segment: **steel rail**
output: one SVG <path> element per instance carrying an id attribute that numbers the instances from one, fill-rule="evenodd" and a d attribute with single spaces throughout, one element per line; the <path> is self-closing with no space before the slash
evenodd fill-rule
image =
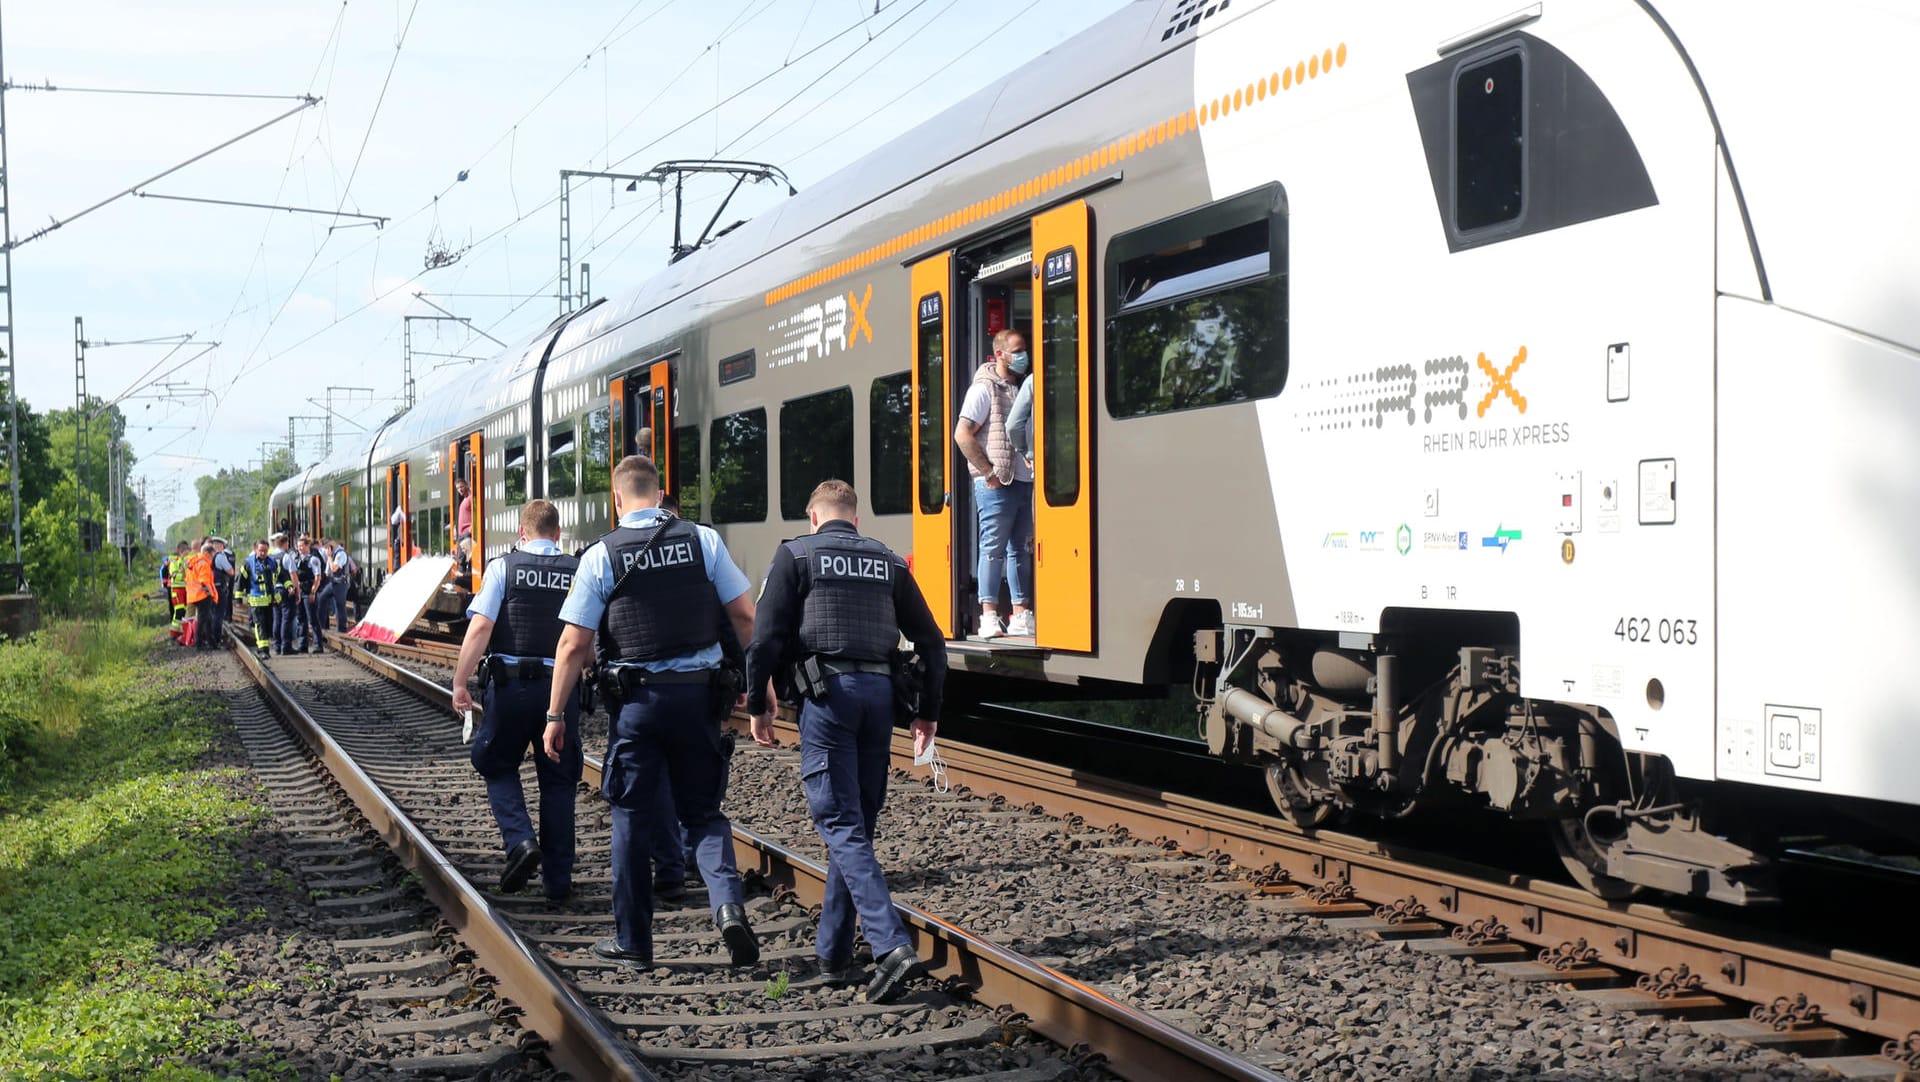
<path id="1" fill-rule="evenodd" d="M 1752 942 L 1738 926 L 1724 919 L 1647 904 L 1603 902 L 1581 890 L 1364 838 L 1324 831 L 1307 834 L 1281 818 L 1109 780 L 983 748 L 944 742 L 939 746 L 949 781 L 1101 826 L 1122 827 L 1142 837 L 1165 837 L 1189 852 L 1223 851 L 1244 867 L 1278 866 L 1303 885 L 1345 882 L 1363 899 L 1384 905 L 1410 900 L 1447 924 L 1496 920 L 1509 941 L 1551 950 L 1582 943 L 1597 952 L 1596 963 L 1643 974 L 1684 973 L 1698 978 L 1697 992 L 1762 1006 L 1804 994 L 1826 1024 L 1901 1042 L 1920 1039 L 1920 968 L 1855 952 L 1799 944 Z M 902 730 L 894 735 L 890 753 L 895 768 L 913 771 L 911 737 Z M 775 725 L 780 737 L 797 741 L 797 729 L 783 716 Z"/>
<path id="2" fill-rule="evenodd" d="M 421 883 L 426 894 L 475 953 L 481 965 L 500 980 L 499 992 L 523 1010 L 523 1023 L 547 1042 L 546 1055 L 555 1065 L 577 1077 L 645 1082 L 656 1081 L 637 1053 L 462 876 L 451 861 L 296 701 L 282 682 L 259 661 L 233 627 L 227 643 L 283 719 L 314 752 L 385 843 Z"/>
<path id="3" fill-rule="evenodd" d="M 975 998 L 1006 1005 L 1028 1016 L 1030 1028 L 1067 1048 L 1082 1042 L 1106 1056 L 1106 1067 L 1126 1079 L 1236 1080 L 1243 1082 L 1274 1082 L 1282 1076 L 1107 996 L 1078 981 L 988 941 L 916 907 L 896 902 L 916 949 L 935 978 L 957 978 L 975 989 Z M 773 884 L 789 888 L 806 904 L 819 904 L 824 898 L 827 869 L 808 858 L 737 825 L 734 829 L 736 858 L 743 871 L 756 871 Z M 411 692 L 433 700 L 446 700 L 451 691 L 379 654 L 383 651 L 338 638 L 331 640 L 335 649 Z M 584 780 L 598 790 L 601 762 L 588 755 Z"/>

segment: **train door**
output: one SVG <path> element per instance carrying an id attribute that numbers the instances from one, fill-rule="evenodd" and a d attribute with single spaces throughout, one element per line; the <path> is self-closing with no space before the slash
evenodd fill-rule
<path id="1" fill-rule="evenodd" d="M 325 520 L 323 509 L 323 497 L 318 493 L 309 498 L 308 503 L 306 524 L 303 531 L 317 541 L 323 531 Z"/>
<path id="2" fill-rule="evenodd" d="M 387 468 L 387 478 L 385 508 L 387 527 L 388 573 L 395 572 L 405 565 L 411 551 L 412 521 L 408 464 L 403 462 Z"/>
<path id="3" fill-rule="evenodd" d="M 1090 276 L 1084 272 L 1090 252 L 1090 207 L 1082 200 L 1043 213 L 1033 219 L 1032 336 L 1034 495 L 1034 585 L 1037 646 L 1088 653 L 1094 649 L 1091 406 L 1091 358 L 1092 322 Z"/>
<path id="4" fill-rule="evenodd" d="M 913 327 L 913 361 L 910 378 L 915 432 L 912 453 L 914 488 L 911 565 L 916 580 L 942 632 L 951 639 L 955 632 L 954 516 L 947 482 L 953 460 L 951 408 L 948 401 L 952 255 L 944 252 L 915 264 L 910 271 L 911 294 L 915 304 Z"/>
<path id="5" fill-rule="evenodd" d="M 337 495 L 338 500 L 334 539 L 351 551 L 352 539 L 350 523 L 350 484 L 340 484 Z"/>
<path id="6" fill-rule="evenodd" d="M 662 492 L 679 496 L 679 480 L 676 471 L 674 420 L 678 417 L 677 388 L 678 354 L 647 363 L 610 382 L 610 401 L 613 405 L 612 434 L 617 459 L 630 454 L 645 455 L 653 461 L 660 474 Z"/>
<path id="7" fill-rule="evenodd" d="M 456 553 L 463 573 L 472 574 L 471 591 L 478 592 L 486 558 L 484 504 L 483 435 L 477 431 L 455 440 L 450 446 L 447 460 L 450 477 L 448 488 L 448 506 L 451 540 L 450 551 Z M 467 490 L 467 514 L 460 514 L 462 499 L 452 479 L 464 480 Z"/>

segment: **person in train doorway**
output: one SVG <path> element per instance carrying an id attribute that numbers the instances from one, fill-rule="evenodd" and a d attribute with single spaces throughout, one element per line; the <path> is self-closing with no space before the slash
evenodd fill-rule
<path id="1" fill-rule="evenodd" d="M 746 916 L 742 883 L 734 861 L 730 824 L 722 811 L 733 743 L 718 723 L 740 698 L 740 672 L 723 669 L 725 634 L 749 640 L 755 614 L 748 583 L 716 532 L 660 511 L 660 479 L 655 465 L 643 456 L 627 456 L 614 469 L 611 488 L 619 526 L 587 549 L 560 617 L 564 623 L 544 733 L 547 753 L 558 762 L 571 726 L 564 712 L 599 633 L 603 693 L 613 716 L 602 788 L 613 807 L 611 847 L 616 936 L 592 944 L 597 958 L 637 970 L 651 966 L 653 809 L 663 773 L 707 887 L 713 918 L 735 966 L 757 962 L 760 950 Z"/>
<path id="2" fill-rule="evenodd" d="M 343 635 L 348 629 L 347 601 L 357 569 L 344 542 L 337 540 L 323 543 L 325 550 L 326 582 L 322 589 L 320 603 L 320 624 L 324 628 L 331 618 L 335 630 Z"/>
<path id="3" fill-rule="evenodd" d="M 570 895 L 575 854 L 575 793 L 583 771 L 577 697 L 569 695 L 563 711 L 565 727 L 556 757 L 534 756 L 539 795 L 539 827 L 536 834 L 520 780 L 520 765 L 530 745 L 542 743 L 556 654 L 563 629 L 560 614 L 580 561 L 559 549 L 559 512 L 552 502 L 535 498 L 521 509 L 518 547 L 487 566 L 480 589 L 467 610 L 469 623 L 453 679 L 452 706 L 457 713 L 468 717 L 475 704 L 468 685 L 477 670 L 483 679 L 483 716 L 470 744 L 470 762 L 486 781 L 490 806 L 502 835 L 506 856 L 499 889 L 506 894 L 519 891 L 539 869 L 547 898 L 558 901 Z"/>
<path id="4" fill-rule="evenodd" d="M 240 585 L 244 588 L 254 637 L 256 655 L 263 660 L 268 657 L 272 648 L 274 599 L 276 588 L 276 569 L 265 538 L 256 541 L 253 553 L 243 560 L 238 573 Z"/>
<path id="5" fill-rule="evenodd" d="M 201 651 L 218 649 L 215 608 L 219 597 L 215 583 L 212 559 L 215 547 L 211 542 L 203 542 L 198 552 L 189 557 L 186 572 L 186 591 L 188 604 L 194 608 L 196 624 L 195 649 Z"/>
<path id="6" fill-rule="evenodd" d="M 396 500 L 396 505 L 390 517 L 388 535 L 390 550 L 390 559 L 392 570 L 397 571 L 406 561 L 405 535 L 408 518 L 404 506 L 399 506 Z"/>
<path id="7" fill-rule="evenodd" d="M 177 543 L 175 551 L 168 564 L 169 597 L 172 614 L 170 633 L 176 641 L 180 639 L 188 612 L 186 570 L 190 549 L 189 543 L 183 540 Z"/>
<path id="8" fill-rule="evenodd" d="M 1031 575 L 1027 548 L 1033 528 L 1033 470 L 1027 459 L 1014 450 L 1007 423 L 1020 384 L 1026 379 L 1031 363 L 1024 335 L 1008 328 L 995 335 L 993 359 L 981 366 L 962 403 L 953 438 L 966 459 L 972 480 L 978 527 L 977 585 L 981 607 L 978 635 L 986 640 L 1003 636 L 1028 637 L 1035 635 L 1035 618 L 1029 603 Z M 1003 577 L 1008 586 L 1013 615 L 1004 624 L 1000 618 L 997 598 Z"/>
<path id="9" fill-rule="evenodd" d="M 463 477 L 458 477 L 454 480 L 457 500 L 455 517 L 457 550 L 461 569 L 468 572 L 471 568 L 471 556 L 473 549 L 472 499 L 467 480 Z"/>
<path id="10" fill-rule="evenodd" d="M 826 480 L 815 488 L 806 507 L 812 534 L 782 544 L 768 570 L 747 655 L 748 709 L 755 743 L 773 746 L 770 677 L 785 667 L 802 702 L 800 716 L 802 781 L 809 813 L 830 854 L 816 946 L 821 974 L 831 983 L 845 983 L 850 975 L 856 917 L 876 960 L 866 996 L 871 1003 L 891 1002 L 921 965 L 893 903 L 873 847 L 874 828 L 885 797 L 896 703 L 897 647 L 903 631 L 924 665 L 925 678 L 911 724 L 917 755 L 934 736 L 946 670 L 945 639 L 904 560 L 879 541 L 858 534 L 857 492 L 844 481 Z"/>
<path id="11" fill-rule="evenodd" d="M 296 576 L 296 557 L 286 533 L 276 533 L 273 538 L 271 555 L 275 563 L 276 587 L 275 595 L 274 652 L 283 657 L 292 653 L 298 613 L 302 606 L 298 593 L 298 582 Z"/>

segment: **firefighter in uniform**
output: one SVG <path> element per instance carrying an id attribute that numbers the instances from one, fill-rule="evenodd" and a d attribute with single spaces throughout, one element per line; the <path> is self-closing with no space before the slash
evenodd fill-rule
<path id="1" fill-rule="evenodd" d="M 747 657 L 748 705 L 755 742 L 772 746 L 770 678 L 781 665 L 789 666 L 803 703 L 800 716 L 802 781 L 809 812 L 830 854 L 816 947 L 822 975 L 833 984 L 849 979 L 856 916 L 875 957 L 875 971 L 866 991 L 869 1002 L 886 1003 L 900 996 L 905 981 L 921 966 L 893 904 L 872 844 L 875 823 L 884 801 L 896 707 L 897 647 L 904 630 L 926 670 L 918 704 L 910 704 L 916 755 L 923 751 L 935 732 L 946 668 L 945 640 L 903 559 L 879 542 L 857 533 L 857 495 L 848 483 L 829 479 L 815 488 L 807 507 L 812 534 L 783 544 L 770 564 Z"/>
<path id="2" fill-rule="evenodd" d="M 709 893 L 713 917 L 735 966 L 757 962 L 760 950 L 745 915 L 743 886 L 734 861 L 730 824 L 721 810 L 733 745 L 716 720 L 735 703 L 739 673 L 722 669 L 724 635 L 750 638 L 754 611 L 747 579 L 733 563 L 718 534 L 659 510 L 659 472 L 645 456 L 628 456 L 614 469 L 612 486 L 619 527 L 586 550 L 560 618 L 565 622 L 548 709 L 545 742 L 548 754 L 558 760 L 571 727 L 565 712 L 599 629 L 603 683 L 613 718 L 603 772 L 603 792 L 613 806 L 611 853 L 616 937 L 593 944 L 595 956 L 634 970 L 652 965 L 652 817 L 663 772 Z"/>
<path id="3" fill-rule="evenodd" d="M 535 498 L 520 511 L 520 547 L 489 565 L 467 612 L 470 621 L 455 673 L 451 705 L 463 716 L 474 707 L 468 684 L 478 667 L 482 670 L 484 715 L 470 747 L 470 760 L 486 782 L 492 812 L 503 836 L 507 859 L 500 883 L 502 892 L 518 892 L 539 867 L 548 899 L 560 900 L 570 895 L 575 851 L 575 793 L 584 768 L 576 698 L 570 696 L 564 713 L 566 726 L 557 760 L 534 756 L 540 796 L 537 838 L 520 782 L 520 765 L 530 745 L 540 744 L 562 626 L 559 615 L 580 561 L 559 549 L 559 511 L 550 501 Z"/>
<path id="4" fill-rule="evenodd" d="M 253 551 L 242 563 L 239 571 L 240 579 L 246 591 L 246 597 L 257 654 L 262 660 L 269 656 L 273 638 L 273 613 L 276 584 L 275 561 L 271 558 L 267 541 L 258 540 Z"/>

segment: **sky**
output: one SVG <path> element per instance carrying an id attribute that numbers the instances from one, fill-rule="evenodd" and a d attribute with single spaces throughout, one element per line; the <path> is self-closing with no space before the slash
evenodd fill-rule
<path id="1" fill-rule="evenodd" d="M 527 4 L 496 0 L 8 1 L 3 8 L 7 141 L 19 393 L 40 411 L 73 405 L 75 316 L 84 319 L 89 394 L 121 402 L 156 531 L 195 510 L 195 477 L 259 461 L 263 444 L 285 443 L 295 414 L 299 462 L 317 459 L 330 385 L 335 446 L 399 408 L 403 315 L 437 315 L 429 300 L 503 341 L 534 331 L 557 315 L 559 169 L 640 173 L 661 160 L 718 156 L 766 161 L 782 167 L 800 191 L 1123 6 L 1127 0 L 621 0 Z M 594 295 L 619 296 L 666 266 L 672 207 L 651 184 L 632 192 L 603 180 L 578 182 L 571 199 L 574 260 L 591 264 Z M 295 114 L 140 190 L 386 217 L 380 228 L 360 219 L 126 197 L 29 242 L 26 236 L 293 109 Z M 424 354 L 489 355 L 493 343 L 458 323 L 414 323 L 415 381 L 421 394 L 465 371 L 469 362 Z M 741 190 L 722 222 L 751 216 L 786 193 L 769 184 Z M 687 191 L 693 229 L 713 212 L 718 180 Z M 228 98 L 90 93 L 89 88 L 281 96 Z M 429 247 L 464 251 L 453 265 L 425 270 Z M 100 345 L 187 334 L 191 343 Z"/>

